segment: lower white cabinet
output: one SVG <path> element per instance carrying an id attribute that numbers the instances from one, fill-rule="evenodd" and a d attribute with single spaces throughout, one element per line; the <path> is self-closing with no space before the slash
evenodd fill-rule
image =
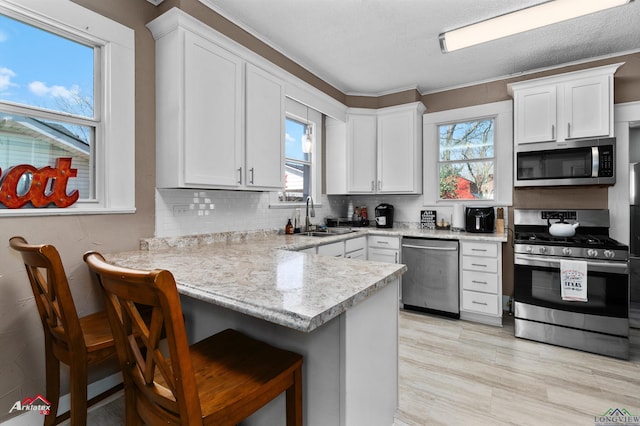
<path id="1" fill-rule="evenodd" d="M 318 246 L 317 254 L 319 255 L 337 257 L 344 257 L 344 241 L 339 241 L 341 242 L 332 243 Z"/>
<path id="2" fill-rule="evenodd" d="M 502 283 L 501 278 L 502 262 L 501 243 L 469 241 L 461 241 L 460 286 L 460 318 L 473 321 L 496 325 L 502 325 Z"/>
<path id="3" fill-rule="evenodd" d="M 366 237 L 360 237 L 351 239 L 345 241 L 345 246 L 344 257 L 356 259 L 367 260 L 367 246 Z"/>
<path id="4" fill-rule="evenodd" d="M 368 260 L 389 263 L 400 263 L 400 238 L 398 237 L 372 235 L 368 235 Z"/>

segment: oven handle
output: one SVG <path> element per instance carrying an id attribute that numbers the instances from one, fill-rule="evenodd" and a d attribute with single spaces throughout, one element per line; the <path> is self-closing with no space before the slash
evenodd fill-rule
<path id="1" fill-rule="evenodd" d="M 524 265 L 537 266 L 558 269 L 560 268 L 560 260 L 552 257 L 538 256 L 533 256 L 521 254 L 515 254 L 515 264 L 520 265 Z M 628 262 L 601 262 L 590 260 L 586 260 L 588 270 L 596 272 L 609 272 L 621 274 L 628 274 Z"/>

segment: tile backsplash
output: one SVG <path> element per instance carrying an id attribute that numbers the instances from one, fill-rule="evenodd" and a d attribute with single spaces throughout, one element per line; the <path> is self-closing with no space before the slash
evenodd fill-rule
<path id="1" fill-rule="evenodd" d="M 156 226 L 155 237 L 170 237 L 221 232 L 263 230 L 284 230 L 288 218 L 293 218 L 295 214 L 295 207 L 272 206 L 271 202 L 276 198 L 275 194 L 264 192 L 182 189 L 158 189 L 156 193 Z M 394 223 L 398 226 L 418 227 L 420 220 L 420 211 L 427 209 L 437 210 L 438 219 L 451 220 L 452 206 L 425 206 L 423 195 L 370 195 L 330 196 L 322 195 L 315 203 L 316 217 L 312 219 L 312 224 L 324 224 L 324 217 L 345 217 L 349 200 L 356 206 L 366 206 L 372 225 L 375 214 L 375 207 L 383 202 L 394 205 Z M 301 221 L 304 222 L 305 207 L 301 206 Z"/>

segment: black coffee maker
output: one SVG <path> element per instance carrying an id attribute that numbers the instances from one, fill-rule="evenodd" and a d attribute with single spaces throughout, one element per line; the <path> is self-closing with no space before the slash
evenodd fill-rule
<path id="1" fill-rule="evenodd" d="M 375 208 L 375 219 L 377 228 L 393 228 L 394 207 L 390 204 L 382 203 Z"/>

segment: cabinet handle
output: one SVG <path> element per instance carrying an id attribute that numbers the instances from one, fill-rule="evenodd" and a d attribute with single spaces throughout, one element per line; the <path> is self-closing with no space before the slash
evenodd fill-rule
<path id="1" fill-rule="evenodd" d="M 388 245 L 390 243 L 387 241 L 378 241 L 375 243 L 380 244 L 384 244 Z"/>
<path id="2" fill-rule="evenodd" d="M 254 168 L 251 168 L 249 169 L 250 173 L 250 182 L 248 183 L 253 184 L 254 182 Z"/>
<path id="3" fill-rule="evenodd" d="M 381 191 L 382 189 L 382 187 L 381 180 L 378 180 L 378 191 Z"/>
<path id="4" fill-rule="evenodd" d="M 488 249 L 482 249 L 472 248 L 471 251 L 484 252 L 488 251 L 486 250 Z"/>
<path id="5" fill-rule="evenodd" d="M 472 263 L 472 266 L 485 267 L 486 269 L 487 265 L 486 264 L 482 264 Z"/>
<path id="6" fill-rule="evenodd" d="M 474 304 L 486 306 L 489 305 L 485 302 L 478 302 L 474 300 L 473 302 L 472 300 L 472 304 Z"/>
<path id="7" fill-rule="evenodd" d="M 554 140 L 555 140 L 555 125 L 552 124 L 551 129 L 551 139 Z"/>
<path id="8" fill-rule="evenodd" d="M 238 184 L 242 184 L 242 168 L 241 166 L 238 170 L 239 175 Z"/>
<path id="9" fill-rule="evenodd" d="M 480 281 L 472 280 L 472 283 L 479 284 L 487 285 L 489 283 L 482 281 Z"/>
<path id="10" fill-rule="evenodd" d="M 396 250 L 395 255 L 395 263 L 397 264 L 399 260 L 398 258 L 399 254 Z"/>
<path id="11" fill-rule="evenodd" d="M 374 192 L 375 190 L 375 183 L 372 179 L 371 184 L 371 191 Z"/>
<path id="12" fill-rule="evenodd" d="M 570 134 L 571 132 L 571 124 L 569 123 L 567 123 L 567 136 L 568 138 L 572 136 Z"/>

